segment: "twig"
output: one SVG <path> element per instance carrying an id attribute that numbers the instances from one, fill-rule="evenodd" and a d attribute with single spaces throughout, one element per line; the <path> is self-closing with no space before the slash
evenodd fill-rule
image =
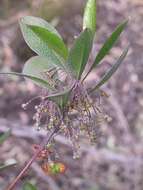
<path id="1" fill-rule="evenodd" d="M 41 144 L 40 148 L 38 150 L 32 157 L 26 165 L 19 174 L 13 181 L 6 189 L 7 190 L 12 190 L 15 186 L 16 184 L 19 180 L 30 167 L 31 165 L 35 160 L 41 151 L 42 151 L 46 144 L 48 144 L 51 140 L 55 133 L 56 134 L 58 132 L 59 128 L 56 128 L 48 137 L 48 138 L 44 140 Z"/>

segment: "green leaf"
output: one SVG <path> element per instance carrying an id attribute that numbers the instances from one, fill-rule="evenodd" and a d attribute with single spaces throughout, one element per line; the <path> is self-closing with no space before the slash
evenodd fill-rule
<path id="1" fill-rule="evenodd" d="M 63 109 L 66 104 L 68 100 L 69 94 L 70 96 L 70 91 L 69 91 L 67 92 L 66 92 L 60 95 L 60 94 L 52 96 L 49 96 L 49 100 L 50 99 L 58 105 L 61 110 L 63 110 Z"/>
<path id="2" fill-rule="evenodd" d="M 51 84 L 49 80 L 45 78 L 45 73 L 50 70 L 55 69 L 61 68 L 62 67 L 61 65 L 57 66 L 53 61 L 45 57 L 39 56 L 35 56 L 31 58 L 25 63 L 23 70 L 23 74 L 27 75 L 34 76 L 43 80 L 44 80 L 48 81 L 49 87 L 52 89 L 54 89 Z M 38 85 L 40 83 L 36 81 L 35 81 Z"/>
<path id="3" fill-rule="evenodd" d="M 8 131 L 2 134 L 0 134 L 0 144 L 2 144 L 6 139 L 7 141 L 7 139 L 11 134 L 11 130 L 8 130 Z"/>
<path id="4" fill-rule="evenodd" d="M 95 33 L 96 27 L 96 0 L 88 0 L 84 11 L 83 22 L 83 29 L 89 28 L 92 32 L 94 36 Z"/>
<path id="5" fill-rule="evenodd" d="M 92 38 L 91 31 L 89 29 L 85 29 L 79 36 L 75 41 L 75 42 L 72 48 L 69 53 L 68 62 L 69 65 L 74 74 L 77 79 L 81 79 L 80 78 L 84 70 L 89 57 L 90 52 L 92 45 Z"/>
<path id="6" fill-rule="evenodd" d="M 52 61 L 51 63 L 48 59 L 48 58 L 40 56 L 35 56 L 31 58 L 30 58 L 25 64 L 23 68 L 23 69 L 22 73 L 26 75 L 34 76 L 40 78 L 44 79 L 43 78 L 43 73 L 55 67 L 55 66 Z"/>
<path id="7" fill-rule="evenodd" d="M 53 90 L 53 89 L 47 81 L 36 77 L 34 76 L 32 76 L 20 73 L 13 72 L 9 72 L 3 73 L 1 71 L 0 75 L 13 75 L 26 78 L 30 79 L 41 87 L 43 87 Z"/>
<path id="8" fill-rule="evenodd" d="M 71 85 L 72 86 L 66 89 L 62 92 L 56 93 L 57 94 L 52 94 L 46 97 L 46 100 L 47 98 L 50 99 L 59 105 L 60 109 L 63 109 L 67 102 L 71 92 L 74 86 L 74 83 Z"/>
<path id="9" fill-rule="evenodd" d="M 43 42 L 44 45 L 47 45 L 47 49 L 48 47 L 52 50 L 53 50 L 63 58 L 66 60 L 68 55 L 68 50 L 63 41 L 63 40 L 53 33 L 44 28 L 38 27 L 40 26 L 36 26 L 26 25 L 29 26 L 32 31 L 38 36 L 41 41 L 41 47 Z"/>
<path id="10" fill-rule="evenodd" d="M 108 72 L 107 70 L 107 74 L 106 72 L 105 74 L 99 82 L 100 83 L 97 83 L 95 87 L 90 90 L 90 92 L 91 92 L 97 89 L 102 86 L 105 82 L 107 82 L 116 71 L 121 64 L 122 62 L 123 64 L 123 61 L 127 54 L 129 49 L 129 45 L 123 52 L 119 58 L 116 62 L 111 68 Z"/>
<path id="11" fill-rule="evenodd" d="M 58 32 L 53 26 L 43 19 L 38 17 L 30 16 L 26 16 L 20 19 L 20 26 L 24 21 L 25 24 L 37 26 L 44 28 L 55 34 L 60 38 L 62 39 L 62 38 Z"/>
<path id="12" fill-rule="evenodd" d="M 97 66 L 100 62 L 109 52 L 112 48 L 115 43 L 115 41 L 116 43 L 118 39 L 121 33 L 122 33 L 126 26 L 128 22 L 128 20 L 127 20 L 123 22 L 117 26 L 117 27 L 111 35 L 106 41 L 102 47 L 99 51 L 96 57 L 94 62 L 91 66 L 85 78 L 86 78 L 93 68 Z"/>
<path id="13" fill-rule="evenodd" d="M 115 43 L 118 39 L 120 35 L 125 28 L 128 22 L 127 20 L 123 22 L 124 23 L 119 24 L 115 30 L 111 35 L 106 41 L 100 50 L 96 57 L 94 64 L 94 66 L 98 64 L 109 52 Z"/>
<path id="14" fill-rule="evenodd" d="M 35 52 L 39 55 L 48 57 L 52 57 L 52 60 L 54 60 L 54 62 L 60 62 L 62 59 L 67 57 L 68 51 L 63 42 L 61 38 L 57 32 L 52 26 L 42 19 L 36 17 L 26 16 L 20 20 L 20 27 L 24 38 L 29 47 Z M 56 47 L 57 45 L 58 43 L 58 47 Z M 60 47 L 61 45 L 61 49 L 60 51 Z M 60 52 L 60 56 L 59 54 Z"/>
<path id="15" fill-rule="evenodd" d="M 35 186 L 28 182 L 26 182 L 23 187 L 23 190 L 37 190 L 36 186 Z"/>

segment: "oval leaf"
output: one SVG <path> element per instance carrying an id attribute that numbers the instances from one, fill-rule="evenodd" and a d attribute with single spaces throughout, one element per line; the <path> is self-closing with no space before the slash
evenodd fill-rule
<path id="1" fill-rule="evenodd" d="M 20 19 L 20 26 L 24 21 L 25 24 L 38 26 L 46 29 L 58 36 L 58 37 L 62 39 L 62 38 L 58 32 L 53 26 L 43 19 L 39 17 L 30 16 L 26 16 Z"/>
<path id="2" fill-rule="evenodd" d="M 39 56 L 35 56 L 31 58 L 25 63 L 25 64 L 23 68 L 23 74 L 26 75 L 34 76 L 42 80 L 45 80 L 48 81 L 48 84 L 49 85 L 51 89 L 55 89 L 50 86 L 52 86 L 49 80 L 45 78 L 46 74 L 47 71 L 57 68 L 57 65 L 56 65 L 50 60 L 45 57 Z M 41 86 L 41 82 L 40 84 L 38 80 L 38 84 L 37 81 L 33 81 L 37 84 Z"/>
<path id="3" fill-rule="evenodd" d="M 118 68 L 121 64 L 122 62 L 123 64 L 123 61 L 127 54 L 129 49 L 129 45 L 123 52 L 117 61 L 111 68 L 108 72 L 107 70 L 107 74 L 106 72 L 105 74 L 99 82 L 100 83 L 96 84 L 96 86 L 89 91 L 91 92 L 99 88 L 100 87 L 111 78 L 112 75 L 116 72 Z"/>
<path id="4" fill-rule="evenodd" d="M 23 190 L 37 190 L 37 188 L 35 186 L 28 182 L 26 182 L 23 187 Z"/>
<path id="5" fill-rule="evenodd" d="M 85 67 L 89 57 L 90 52 L 92 45 L 92 38 L 91 31 L 89 29 L 85 29 L 79 36 L 75 41 L 75 42 L 72 48 L 69 53 L 68 62 L 69 65 L 74 74 L 77 79 L 80 79 Z"/>
<path id="6" fill-rule="evenodd" d="M 94 36 L 95 33 L 96 27 L 96 0 L 88 0 L 86 5 L 85 7 L 83 19 L 83 29 L 89 28 L 92 32 Z"/>
<path id="7" fill-rule="evenodd" d="M 68 50 L 63 41 L 63 40 L 53 33 L 44 28 L 38 26 L 28 25 L 26 25 L 30 27 L 30 28 L 34 33 L 38 38 L 39 36 L 40 41 L 44 44 L 47 45 L 47 49 L 48 47 L 52 50 L 53 50 L 63 58 L 66 60 L 68 55 Z M 42 47 L 42 44 L 41 45 Z"/>
<path id="8" fill-rule="evenodd" d="M 25 63 L 23 70 L 23 74 L 27 75 L 34 76 L 43 80 L 46 80 L 50 87 L 52 87 L 52 88 L 50 89 L 54 89 L 52 86 L 52 81 L 46 77 L 47 74 L 46 73 L 51 71 L 51 72 L 53 76 L 58 78 L 59 76 L 57 74 L 57 70 L 60 69 L 64 70 L 66 73 L 68 69 L 69 70 L 66 65 L 62 64 L 60 64 L 60 65 L 54 62 L 53 61 L 53 60 L 49 58 L 49 59 L 46 57 L 39 56 L 35 56 L 31 58 Z M 40 85 L 42 85 L 36 82 L 38 81 L 34 81 L 38 84 Z"/>
<path id="9" fill-rule="evenodd" d="M 56 31 L 52 26 L 42 19 L 34 17 L 28 16 L 26 16 L 20 20 L 20 27 L 24 38 L 29 47 L 35 52 L 39 55 L 48 57 L 52 57 L 52 58 L 55 62 L 59 61 L 59 57 L 64 58 L 62 57 L 66 58 L 68 53 L 67 49 L 64 44 L 61 38 Z M 61 51 L 59 48 L 61 44 Z M 58 47 L 56 47 L 57 45 L 58 43 Z M 59 54 L 60 52 L 60 56 Z"/>

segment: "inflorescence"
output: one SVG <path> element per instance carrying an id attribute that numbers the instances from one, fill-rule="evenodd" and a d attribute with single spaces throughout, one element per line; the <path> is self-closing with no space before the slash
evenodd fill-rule
<path id="1" fill-rule="evenodd" d="M 72 89 L 67 102 L 63 109 L 60 108 L 56 102 L 46 97 L 49 97 L 47 96 L 42 96 L 40 100 L 41 100 L 39 104 L 35 106 L 35 111 L 36 111 L 33 117 L 33 119 L 35 122 L 35 126 L 36 130 L 40 130 L 43 129 L 46 131 L 50 131 L 56 129 L 54 128 L 59 128 L 59 132 L 65 135 L 65 137 L 69 138 L 72 144 L 73 150 L 73 157 L 77 159 L 80 155 L 80 145 L 79 141 L 80 137 L 85 136 L 87 136 L 91 143 L 95 143 L 96 142 L 96 138 L 98 135 L 100 131 L 99 127 L 100 123 L 106 119 L 106 115 L 104 115 L 99 104 L 99 101 L 95 100 L 93 102 L 93 100 L 84 86 L 81 82 L 75 82 Z M 22 105 L 25 109 L 27 106 L 31 101 L 27 103 Z M 100 99 L 100 96 L 96 99 Z"/>

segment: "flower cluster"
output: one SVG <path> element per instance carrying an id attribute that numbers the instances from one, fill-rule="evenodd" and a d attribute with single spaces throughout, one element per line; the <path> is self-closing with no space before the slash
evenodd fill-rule
<path id="1" fill-rule="evenodd" d="M 73 149 L 73 156 L 74 158 L 78 158 L 80 154 L 80 145 L 79 141 L 80 137 L 85 136 L 89 139 L 91 143 L 95 143 L 96 142 L 96 138 L 98 135 L 100 131 L 100 127 L 99 126 L 101 122 L 105 120 L 105 116 L 102 112 L 98 101 L 91 98 L 88 92 L 84 86 L 81 82 L 75 82 L 75 83 L 68 98 L 68 100 L 66 104 L 62 110 L 56 103 L 56 102 L 50 99 L 45 96 L 41 97 L 41 100 L 39 104 L 34 107 L 36 111 L 33 117 L 33 119 L 35 122 L 35 126 L 37 130 L 39 130 L 43 129 L 47 131 L 51 131 L 57 128 L 59 128 L 59 132 L 65 135 L 65 137 L 69 138 L 71 141 Z M 97 99 L 100 99 L 100 94 L 99 96 Z M 24 105 L 28 105 L 28 102 L 27 104 Z"/>

